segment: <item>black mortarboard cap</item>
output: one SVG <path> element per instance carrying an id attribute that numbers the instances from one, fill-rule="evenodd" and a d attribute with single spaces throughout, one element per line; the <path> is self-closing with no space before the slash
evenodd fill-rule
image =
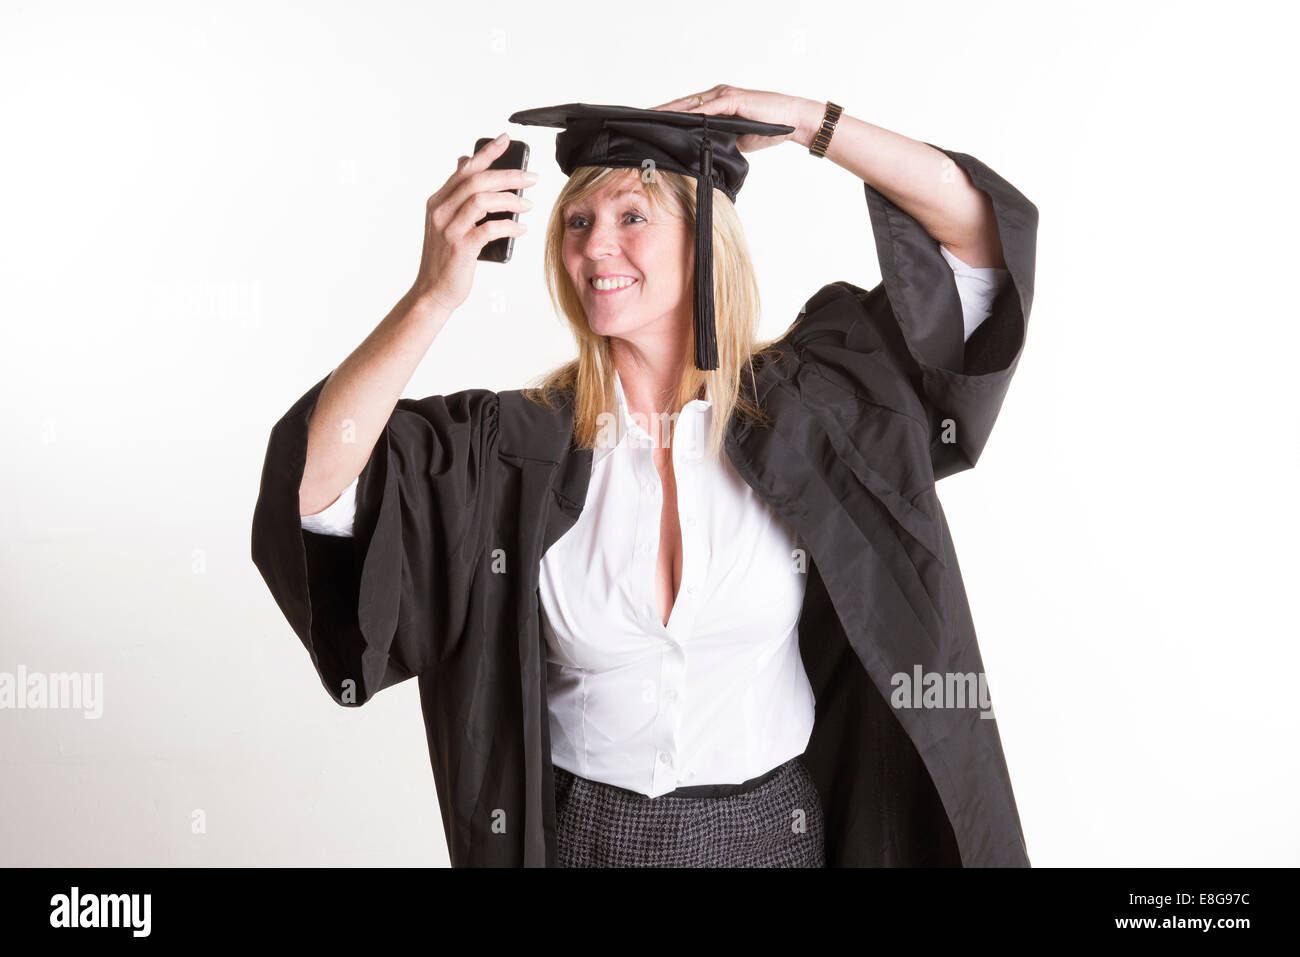
<path id="1" fill-rule="evenodd" d="M 619 106 L 574 103 L 515 112 L 508 120 L 513 123 L 564 128 L 556 137 L 556 160 L 566 176 L 582 165 L 621 168 L 643 168 L 647 159 L 657 168 L 697 178 L 694 307 L 695 363 L 700 371 L 718 368 L 713 295 L 712 244 L 712 188 L 720 189 L 733 203 L 748 173 L 748 163 L 735 144 L 739 135 L 781 136 L 793 132 L 794 127 L 758 122 L 731 115 L 710 115 Z"/>

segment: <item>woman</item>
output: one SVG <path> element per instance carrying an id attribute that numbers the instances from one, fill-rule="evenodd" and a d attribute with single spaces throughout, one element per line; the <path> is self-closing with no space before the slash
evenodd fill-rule
<path id="1" fill-rule="evenodd" d="M 901 325 L 913 301 L 897 279 L 906 268 L 882 261 L 888 305 L 825 288 L 781 340 L 756 346 L 757 295 L 739 223 L 725 198 L 713 197 L 719 374 L 691 368 L 694 181 L 685 176 L 582 167 L 571 176 L 553 211 L 546 260 L 552 295 L 574 331 L 581 355 L 524 394 L 535 409 L 558 409 L 583 460 L 555 454 L 549 487 L 569 515 L 515 560 L 536 572 L 510 598 L 484 570 L 496 524 L 544 514 L 538 456 L 505 454 L 506 415 L 546 417 L 483 389 L 415 402 L 397 399 L 429 343 L 469 294 L 478 250 L 494 237 L 523 234 L 525 224 L 481 218 L 497 209 L 526 213 L 532 202 L 509 191 L 536 181 L 530 174 L 486 169 L 507 145 L 503 138 L 468 158 L 429 201 L 424 253 L 415 285 L 373 334 L 277 426 L 263 479 L 260 569 L 311 653 L 331 695 L 345 704 L 418 673 L 453 863 L 492 860 L 517 811 L 528 821 L 522 861 L 569 866 L 820 866 L 876 856 L 884 863 L 1027 862 L 1009 789 L 983 822 L 968 822 L 971 798 L 926 745 L 927 726 L 884 717 L 866 679 L 824 669 L 830 643 L 801 628 L 811 600 L 844 606 L 845 572 L 865 549 L 898 552 L 890 577 L 856 579 L 877 607 L 917 621 L 916 632 L 979 658 L 952 603 L 946 532 L 931 492 L 934 477 L 973 463 L 992 424 L 986 397 L 967 402 L 957 375 L 934 388 L 930 357 L 904 333 L 893 342 L 862 337 L 859 313 Z M 915 244 L 920 223 L 933 244 L 929 257 L 956 273 L 957 312 L 947 303 L 943 336 L 969 341 L 1009 276 L 995 202 L 1015 190 L 976 188 L 939 150 L 842 114 L 823 154 L 861 178 L 871 199 L 905 216 L 890 251 Z M 872 417 L 870 464 L 833 432 L 836 413 L 815 424 L 891 523 L 853 540 L 765 480 L 756 446 L 723 443 L 735 419 L 753 420 L 755 436 L 807 431 L 801 416 L 851 402 L 856 416 L 863 396 L 889 414 L 886 430 Z M 745 153 L 789 139 L 809 148 L 831 112 L 821 103 L 772 93 L 718 88 L 655 109 L 739 116 L 794 128 L 786 136 L 739 139 Z M 974 395 L 1010 376 L 1021 346 L 1007 350 L 1005 332 L 1027 315 L 1032 261 L 1019 234 L 1016 302 L 1004 297 L 1000 337 L 986 336 Z M 543 701 L 504 694 L 483 705 L 466 686 L 488 674 L 525 675 L 525 689 L 540 668 L 527 651 L 530 584 L 545 645 Z M 270 529 L 272 463 L 289 461 L 297 473 L 303 556 Z M 555 789 L 530 802 L 537 743 L 493 753 L 503 725 L 530 724 L 530 711 L 543 719 L 541 780 Z M 958 416 L 956 441 L 921 450 L 929 476 L 917 476 L 916 422 L 945 409 Z M 867 662 L 872 631 L 837 606 L 842 645 Z M 851 774 L 831 769 L 850 727 L 874 727 Z M 800 398 L 802 412 L 764 409 L 758 370 Z M 492 476 L 491 452 L 524 462 L 522 494 Z M 494 601 L 517 613 L 522 648 L 480 638 L 485 632 L 507 637 Z M 972 789 L 1006 775 L 999 750 L 971 773 Z M 848 379 L 829 332 L 858 345 Z M 838 492 L 846 514 L 863 514 L 862 488 Z M 877 812 L 882 839 L 860 837 L 865 806 Z M 457 776 L 453 766 L 477 751 L 476 772 Z M 346 548 L 357 504 L 361 544 Z M 494 809 L 481 804 L 488 791 L 511 795 Z M 840 790 L 854 795 L 847 809 L 833 804 Z M 809 577 L 808 551 L 822 568 Z"/>

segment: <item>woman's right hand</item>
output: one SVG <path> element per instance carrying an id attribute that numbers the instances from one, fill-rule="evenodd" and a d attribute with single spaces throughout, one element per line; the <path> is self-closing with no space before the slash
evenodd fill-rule
<path id="1" fill-rule="evenodd" d="M 418 301 L 452 312 L 465 301 L 471 290 L 479 253 L 487 243 L 500 237 L 522 235 L 527 225 L 510 219 L 492 219 L 479 226 L 474 225 L 490 212 L 503 210 L 525 212 L 533 206 L 531 200 L 510 191 L 532 185 L 537 179 L 537 174 L 516 169 L 493 170 L 488 168 L 509 146 L 509 138 L 499 139 L 484 145 L 473 157 L 460 156 L 456 172 L 428 199 L 423 250 L 418 274 L 410 294 Z"/>

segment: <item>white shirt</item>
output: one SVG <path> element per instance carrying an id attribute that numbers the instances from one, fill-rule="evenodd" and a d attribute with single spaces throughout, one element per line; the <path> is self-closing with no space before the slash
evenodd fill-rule
<path id="1" fill-rule="evenodd" d="M 682 408 L 671 443 L 683 553 L 682 582 L 665 626 L 654 594 L 663 494 L 649 434 L 631 419 L 617 371 L 615 389 L 625 432 L 618 446 L 595 449 L 586 503 L 576 523 L 542 557 L 539 582 L 547 656 L 551 746 L 554 763 L 579 775 L 654 796 L 691 784 L 737 783 L 759 775 L 804 751 L 812 730 L 815 700 L 799 654 L 797 625 L 806 587 L 806 560 L 800 560 L 798 537 L 739 476 L 724 453 L 702 455 L 712 417 L 712 399 L 691 400 Z"/>
<path id="2" fill-rule="evenodd" d="M 798 625 L 806 584 L 806 564 L 800 539 L 736 473 L 724 452 L 702 457 L 711 422 L 712 397 L 689 401 L 680 412 L 671 446 L 683 551 L 682 582 L 666 626 L 660 618 L 654 589 L 663 496 L 649 435 L 631 419 L 617 371 L 615 387 L 624 434 L 617 446 L 595 449 L 586 503 L 576 523 L 543 554 L 539 578 L 543 633 L 546 643 L 552 762 L 584 777 L 654 796 L 688 785 L 739 783 L 769 771 L 806 750 L 815 715 L 815 701 L 798 649 Z M 987 316 L 1008 270 L 969 266 L 940 246 L 954 274 L 962 305 L 966 339 Z M 322 512 L 301 518 L 303 528 L 324 534 L 351 536 L 357 480 Z"/>

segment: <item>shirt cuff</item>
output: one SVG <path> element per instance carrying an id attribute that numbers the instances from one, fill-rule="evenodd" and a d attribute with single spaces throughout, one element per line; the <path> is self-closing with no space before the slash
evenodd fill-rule
<path id="1" fill-rule="evenodd" d="M 352 537 L 356 506 L 356 491 L 359 480 L 359 475 L 339 496 L 335 501 L 320 512 L 300 517 L 301 527 L 305 530 L 320 534 L 341 537 Z"/>
<path id="2" fill-rule="evenodd" d="M 952 269 L 963 309 L 964 336 L 967 341 L 975 330 L 991 313 L 994 300 L 1010 274 L 1008 269 L 996 267 L 972 267 L 953 254 L 940 243 L 938 248 Z"/>

